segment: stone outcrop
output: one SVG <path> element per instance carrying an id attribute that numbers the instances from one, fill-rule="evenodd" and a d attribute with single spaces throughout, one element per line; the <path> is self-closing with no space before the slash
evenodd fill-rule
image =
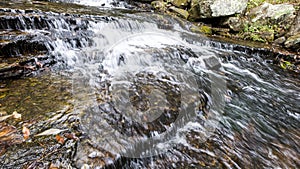
<path id="1" fill-rule="evenodd" d="M 269 3 L 263 3 L 262 5 L 252 9 L 247 15 L 251 18 L 251 22 L 259 22 L 263 24 L 274 23 L 283 22 L 292 22 L 295 17 L 294 12 L 295 14 L 295 9 L 293 5 L 289 4 L 281 4 L 273 5 Z"/>
<path id="2" fill-rule="evenodd" d="M 246 9 L 248 0 L 192 0 L 191 4 L 191 8 L 189 11 L 190 14 L 192 19 L 196 20 L 194 19 L 210 18 L 228 16 L 241 13 Z"/>

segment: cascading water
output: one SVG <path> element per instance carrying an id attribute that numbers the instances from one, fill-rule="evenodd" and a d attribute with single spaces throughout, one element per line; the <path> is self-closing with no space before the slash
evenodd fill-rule
<path id="1" fill-rule="evenodd" d="M 79 168 L 83 166 L 110 168 L 213 168 L 297 168 L 300 164 L 299 147 L 299 104 L 300 98 L 299 75 L 293 72 L 286 72 L 271 64 L 266 62 L 264 56 L 254 50 L 250 53 L 235 49 L 235 45 L 220 43 L 188 31 L 189 24 L 183 25 L 182 21 L 151 13 L 141 13 L 129 14 L 123 11 L 118 17 L 108 11 L 99 10 L 106 16 L 90 15 L 73 15 L 36 11 L 4 11 L 5 15 L 11 14 L 11 20 L 16 20 L 19 28 L 12 28 L 8 20 L 0 19 L 1 30 L 10 31 L 16 29 L 25 32 L 24 38 L 29 34 L 46 40 L 38 42 L 45 45 L 43 55 L 54 57 L 56 63 L 51 74 L 59 74 L 73 86 L 69 89 L 74 97 L 69 100 L 73 106 L 72 114 L 79 119 L 80 140 L 74 147 L 76 152 L 70 161 L 66 160 L 60 165 Z M 22 166 L 25 156 L 2 157 L 17 162 L 0 164 L 9 168 Z M 71 2 L 93 6 L 101 1 L 72 1 Z"/>

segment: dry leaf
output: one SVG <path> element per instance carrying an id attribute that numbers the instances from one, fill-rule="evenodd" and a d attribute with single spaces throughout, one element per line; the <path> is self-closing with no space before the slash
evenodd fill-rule
<path id="1" fill-rule="evenodd" d="M 64 144 L 64 138 L 62 136 L 58 135 L 56 135 L 56 139 L 60 144 Z"/>
<path id="2" fill-rule="evenodd" d="M 49 169 L 58 169 L 60 168 L 56 165 L 52 163 L 51 163 L 49 167 Z"/>
<path id="3" fill-rule="evenodd" d="M 0 123 L 0 146 L 3 145 L 11 145 L 18 144 L 22 143 L 23 139 L 23 137 L 17 133 L 17 131 L 16 127 L 13 126 L 5 123 Z"/>
<path id="4" fill-rule="evenodd" d="M 64 130 L 58 129 L 49 129 L 45 131 L 34 136 L 41 136 L 52 135 L 56 135 L 62 132 L 63 131 L 67 130 L 65 128 Z"/>
<path id="5" fill-rule="evenodd" d="M 30 135 L 30 131 L 27 127 L 23 126 L 22 131 L 24 139 L 27 140 L 28 139 Z"/>

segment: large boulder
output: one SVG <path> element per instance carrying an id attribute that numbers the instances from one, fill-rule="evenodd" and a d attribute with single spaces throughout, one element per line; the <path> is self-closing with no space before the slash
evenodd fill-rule
<path id="1" fill-rule="evenodd" d="M 229 16 L 234 14 L 238 14 L 243 12 L 246 8 L 247 6 L 248 0 L 214 0 L 212 4 L 210 6 L 212 13 L 212 17 Z"/>
<path id="2" fill-rule="evenodd" d="M 271 23 L 275 24 L 282 23 L 292 23 L 295 17 L 295 9 L 293 5 L 289 4 L 279 4 L 273 5 L 269 3 L 263 3 L 263 4 L 255 8 L 251 9 L 251 10 L 247 15 L 251 18 L 251 22 L 254 22 L 262 24 L 267 24 Z"/>
<path id="3" fill-rule="evenodd" d="M 246 15 L 248 16 L 249 20 L 248 24 L 249 30 L 253 35 L 253 30 L 257 30 L 254 33 L 259 34 L 259 38 L 271 42 L 275 39 L 274 44 L 278 45 L 282 45 L 288 36 L 284 36 L 290 29 L 290 28 L 293 24 L 295 17 L 296 17 L 295 12 L 296 11 L 293 5 L 291 4 L 279 4 L 273 5 L 269 3 L 263 3 L 263 4 L 257 7 L 250 10 Z M 261 32 L 266 32 L 270 34 L 272 38 L 269 38 L 269 40 L 261 36 Z M 289 48 L 294 44 L 291 40 L 295 38 L 293 38 L 289 40 L 289 41 L 285 46 L 289 46 Z M 295 34 L 293 34 L 289 35 L 290 36 Z"/>
<path id="4" fill-rule="evenodd" d="M 191 9 L 189 10 L 190 16 L 191 19 L 196 20 L 194 19 L 208 18 L 221 17 L 226 16 L 230 16 L 236 14 L 241 13 L 245 10 L 247 6 L 248 0 L 192 0 L 191 3 Z"/>

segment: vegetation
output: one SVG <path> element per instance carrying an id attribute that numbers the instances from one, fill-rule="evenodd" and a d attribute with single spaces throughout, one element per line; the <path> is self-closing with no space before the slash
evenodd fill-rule
<path id="1" fill-rule="evenodd" d="M 255 23 L 250 25 L 248 24 L 244 25 L 244 28 L 242 33 L 244 38 L 244 39 L 256 41 L 261 42 L 272 42 L 274 39 L 274 35 L 276 28 L 277 30 L 277 25 L 267 25 L 255 24 Z"/>

